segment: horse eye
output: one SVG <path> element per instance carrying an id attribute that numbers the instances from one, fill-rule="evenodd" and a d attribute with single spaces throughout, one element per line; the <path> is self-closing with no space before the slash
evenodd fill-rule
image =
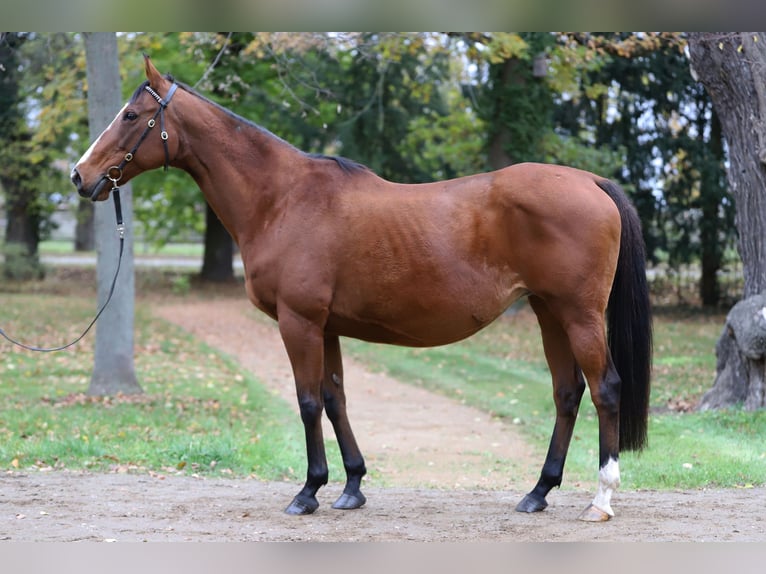
<path id="1" fill-rule="evenodd" d="M 137 120 L 138 116 L 135 112 L 131 111 L 127 111 L 124 115 L 124 120 L 128 121 L 132 121 Z"/>

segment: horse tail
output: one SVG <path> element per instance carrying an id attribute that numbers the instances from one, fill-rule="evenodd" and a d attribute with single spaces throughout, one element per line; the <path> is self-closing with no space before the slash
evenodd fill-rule
<path id="1" fill-rule="evenodd" d="M 614 201 L 619 211 L 622 225 L 618 262 L 607 308 L 607 339 L 613 363 L 621 380 L 619 440 L 621 450 L 640 450 L 646 445 L 652 356 L 652 318 L 646 274 L 646 256 L 640 221 L 637 212 L 620 186 L 610 180 L 602 180 L 595 183 Z"/>

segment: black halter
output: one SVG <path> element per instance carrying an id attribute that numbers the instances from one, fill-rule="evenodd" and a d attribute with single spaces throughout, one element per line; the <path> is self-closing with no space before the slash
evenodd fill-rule
<path id="1" fill-rule="evenodd" d="M 160 135 L 163 144 L 165 155 L 164 169 L 167 171 L 169 165 L 168 132 L 165 130 L 164 113 L 179 85 L 174 82 L 169 89 L 165 99 L 164 99 L 147 84 L 144 89 L 158 102 L 159 107 L 152 118 L 148 120 L 147 126 L 132 149 L 126 154 L 120 164 L 109 168 L 103 177 L 102 183 L 96 186 L 91 196 L 91 200 L 95 201 L 107 180 L 111 181 L 114 190 L 122 177 L 123 168 L 134 158 L 136 152 L 156 123 L 158 115 L 160 123 Z"/>

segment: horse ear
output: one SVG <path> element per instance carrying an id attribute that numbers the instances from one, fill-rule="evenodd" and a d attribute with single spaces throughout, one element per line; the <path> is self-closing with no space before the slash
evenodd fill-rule
<path id="1" fill-rule="evenodd" d="M 159 71 L 156 68 L 151 61 L 150 57 L 146 54 L 143 54 L 144 58 L 145 66 L 145 70 L 146 76 L 149 81 L 150 85 L 156 89 L 161 83 L 163 78 Z"/>

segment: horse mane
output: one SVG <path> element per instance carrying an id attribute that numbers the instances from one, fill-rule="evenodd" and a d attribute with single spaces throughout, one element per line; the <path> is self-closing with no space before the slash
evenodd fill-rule
<path id="1" fill-rule="evenodd" d="M 321 160 L 330 160 L 335 162 L 337 166 L 344 174 L 349 175 L 361 172 L 370 171 L 368 167 L 356 161 L 340 156 L 304 152 L 265 128 L 223 106 L 204 96 L 186 84 L 174 79 L 169 73 L 164 76 L 168 81 L 174 82 L 183 90 L 209 104 L 234 119 L 251 127 L 285 145 L 292 147 L 297 151 L 312 159 Z M 149 85 L 149 81 L 147 80 L 137 87 L 130 99 L 130 103 L 134 103 Z"/>
<path id="2" fill-rule="evenodd" d="M 370 171 L 369 167 L 350 159 L 340 156 L 330 155 L 315 153 L 307 153 L 306 155 L 312 159 L 323 160 L 333 160 L 341 170 L 347 175 L 360 172 Z"/>
<path id="3" fill-rule="evenodd" d="M 140 84 L 136 89 L 129 100 L 129 103 L 135 103 L 139 96 L 143 93 L 147 86 L 149 86 L 149 82 L 150 81 L 146 80 Z"/>

